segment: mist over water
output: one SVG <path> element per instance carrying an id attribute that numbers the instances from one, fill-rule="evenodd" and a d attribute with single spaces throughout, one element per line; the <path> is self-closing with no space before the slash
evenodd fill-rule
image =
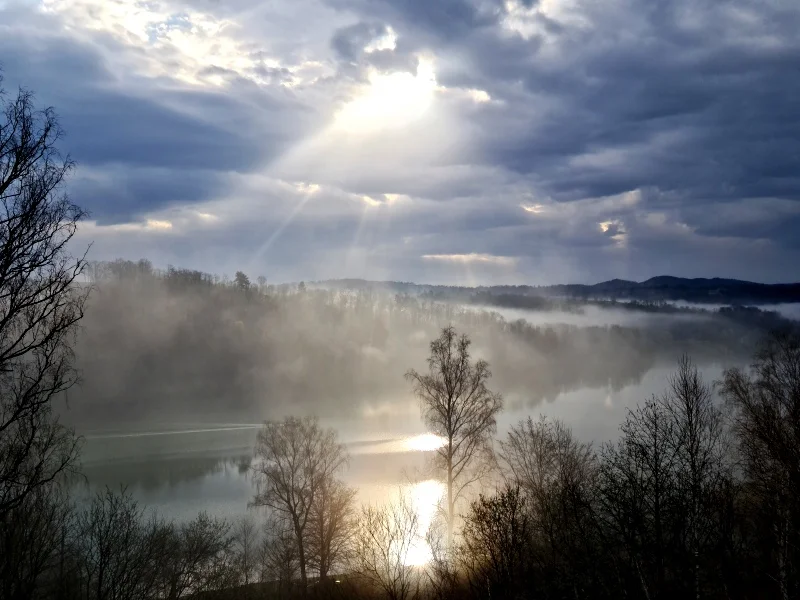
<path id="1" fill-rule="evenodd" d="M 173 423 L 135 432 L 92 432 L 86 434 L 82 467 L 89 483 L 82 490 L 91 494 L 107 486 L 126 485 L 136 498 L 162 515 L 183 519 L 193 518 L 200 510 L 233 518 L 247 513 L 254 491 L 248 470 L 259 424 L 205 423 Z M 321 425 L 336 428 L 352 457 L 344 479 L 359 490 L 359 500 L 368 503 L 382 503 L 401 487 L 408 489 L 416 482 L 429 481 L 429 453 L 416 448 L 425 446 L 425 432 L 419 417 L 419 404 L 409 396 L 390 413 L 378 413 L 356 419 L 321 419 Z M 560 394 L 552 400 L 532 407 L 521 399 L 509 399 L 498 419 L 498 438 L 502 438 L 510 427 L 523 419 L 541 414 L 566 421 L 580 439 L 597 443 L 615 439 L 626 409 L 664 390 L 672 368 L 665 366 L 651 369 L 637 382 L 616 390 L 609 386 L 604 389 L 584 388 Z M 724 367 L 741 365 L 705 365 L 701 371 L 705 380 L 712 383 L 720 378 Z"/>
<path id="2" fill-rule="evenodd" d="M 408 368 L 424 369 L 430 342 L 449 323 L 472 338 L 472 357 L 487 359 L 492 369 L 491 389 L 503 394 L 506 406 L 497 419 L 497 439 L 520 420 L 542 414 L 563 420 L 580 439 L 598 444 L 616 439 L 627 408 L 662 393 L 681 353 L 691 354 L 708 383 L 718 380 L 726 368 L 746 366 L 763 329 L 710 312 L 663 312 L 581 305 L 574 310 L 534 310 L 438 302 L 411 296 L 323 289 L 299 291 L 294 287 L 251 286 L 243 289 L 192 271 L 153 272 L 148 264 L 119 263 L 97 279 L 76 352 L 84 381 L 70 396 L 70 409 L 62 416 L 85 437 L 82 459 L 86 482 L 80 486 L 83 494 L 125 485 L 143 504 L 164 515 L 184 520 L 202 511 L 232 518 L 246 513 L 255 490 L 249 474 L 257 432 L 264 420 L 317 415 L 322 426 L 335 429 L 351 456 L 344 477 L 363 503 L 381 503 L 401 489 L 410 490 L 424 513 L 440 494 L 428 460 L 438 441 L 424 429 L 418 403 L 403 375 Z M 782 315 L 800 314 L 794 305 L 780 306 Z"/>
<path id="3" fill-rule="evenodd" d="M 581 307 L 579 311 L 535 311 L 523 309 L 477 305 L 470 308 L 499 313 L 507 322 L 522 319 L 534 325 L 540 326 L 565 325 L 579 327 L 606 326 L 639 327 L 663 326 L 678 322 L 698 322 L 711 320 L 714 315 L 694 314 L 651 314 L 620 309 L 611 309 L 588 305 Z"/>

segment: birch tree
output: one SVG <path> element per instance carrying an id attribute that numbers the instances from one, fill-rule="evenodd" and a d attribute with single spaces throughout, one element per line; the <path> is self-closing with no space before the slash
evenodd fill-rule
<path id="1" fill-rule="evenodd" d="M 471 361 L 469 350 L 472 341 L 464 334 L 459 336 L 451 325 L 442 330 L 441 335 L 430 343 L 429 372 L 423 375 L 411 368 L 405 376 L 413 385 L 414 392 L 421 401 L 422 418 L 431 432 L 443 438 L 444 444 L 435 451 L 436 466 L 444 473 L 446 489 L 446 507 L 448 548 L 452 548 L 456 504 L 470 485 L 481 478 L 489 469 L 493 458 L 492 437 L 496 429 L 496 416 L 503 408 L 502 396 L 489 390 L 486 383 L 492 375 L 486 360 Z"/>

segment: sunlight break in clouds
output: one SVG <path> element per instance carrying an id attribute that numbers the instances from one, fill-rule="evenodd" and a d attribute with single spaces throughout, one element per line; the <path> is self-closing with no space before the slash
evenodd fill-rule
<path id="1" fill-rule="evenodd" d="M 369 76 L 369 85 L 363 93 L 347 104 L 338 112 L 335 118 L 334 128 L 347 133 L 356 134 L 370 133 L 377 130 L 403 127 L 422 117 L 432 104 L 437 85 L 432 61 L 428 59 L 420 59 L 416 75 L 406 72 L 396 72 L 386 75 L 373 70 Z"/>
<path id="2" fill-rule="evenodd" d="M 429 260 L 468 264 L 471 263 L 486 263 L 507 266 L 513 266 L 516 262 L 516 258 L 507 256 L 498 256 L 480 253 L 470 253 L 468 254 L 433 254 L 423 255 L 422 259 Z"/>
<path id="3" fill-rule="evenodd" d="M 626 247 L 627 243 L 627 231 L 623 222 L 616 220 L 610 220 L 598 223 L 600 231 L 605 234 L 609 234 L 609 237 L 615 242 L 615 246 L 622 248 Z"/>
<path id="4" fill-rule="evenodd" d="M 86 29 L 105 32 L 133 47 L 153 50 L 145 55 L 148 62 L 144 69 L 152 75 L 168 75 L 187 83 L 198 84 L 222 85 L 226 82 L 222 74 L 212 72 L 205 73 L 203 69 L 210 68 L 226 70 L 260 83 L 266 83 L 258 73 L 261 68 L 278 68 L 282 66 L 278 60 L 253 51 L 253 44 L 239 38 L 242 29 L 232 20 L 220 19 L 211 14 L 197 11 L 177 11 L 166 2 L 133 0 L 42 0 L 43 11 L 60 15 L 71 29 Z M 292 86 L 297 81 L 287 81 L 283 85 Z"/>
<path id="5" fill-rule="evenodd" d="M 527 212 L 535 214 L 541 214 L 544 210 L 544 206 L 540 204 L 530 205 L 524 205 L 524 204 L 520 206 Z"/>
<path id="6" fill-rule="evenodd" d="M 82 229 L 96 230 L 101 228 L 115 233 L 124 232 L 167 232 L 173 230 L 173 222 L 161 219 L 147 219 L 143 222 L 120 223 L 118 224 L 99 226 L 96 221 L 88 221 L 82 225 Z"/>
<path id="7" fill-rule="evenodd" d="M 370 42 L 363 50 L 368 54 L 378 51 L 385 50 L 392 50 L 396 49 L 398 36 L 392 27 L 387 27 L 386 33 Z"/>

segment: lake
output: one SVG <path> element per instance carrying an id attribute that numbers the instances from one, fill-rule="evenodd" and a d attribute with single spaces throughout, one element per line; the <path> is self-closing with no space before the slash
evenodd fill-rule
<path id="1" fill-rule="evenodd" d="M 254 490 L 248 470 L 259 423 L 174 423 L 150 427 L 144 431 L 86 431 L 82 460 L 88 483 L 80 488 L 87 493 L 123 485 L 142 503 L 164 516 L 185 519 L 194 517 L 200 510 L 230 518 L 245 514 Z M 427 434 L 419 416 L 419 405 L 412 397 L 382 404 L 363 415 L 358 421 L 327 419 L 321 424 L 337 429 L 341 441 L 347 445 L 351 458 L 345 477 L 349 484 L 358 487 L 361 502 L 380 502 L 403 486 L 421 504 L 436 500 L 441 491 L 428 469 L 428 452 L 436 445 L 436 438 Z M 561 394 L 551 402 L 532 405 L 521 399 L 508 400 L 505 411 L 498 417 L 498 435 L 503 436 L 510 426 L 528 416 L 537 417 L 540 413 L 564 420 L 582 440 L 599 442 L 615 439 L 626 408 L 664 390 L 672 368 L 658 367 L 646 373 L 638 383 L 619 389 L 583 389 Z M 705 365 L 702 369 L 705 379 L 711 383 L 722 375 L 723 365 Z"/>

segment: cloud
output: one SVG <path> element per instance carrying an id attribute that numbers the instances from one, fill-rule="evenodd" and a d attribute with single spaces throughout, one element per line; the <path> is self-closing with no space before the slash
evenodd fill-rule
<path id="1" fill-rule="evenodd" d="M 63 145 L 80 164 L 68 186 L 73 199 L 90 209 L 93 221 L 81 231 L 81 242 L 95 241 L 93 258 L 138 257 L 221 272 L 245 266 L 290 280 L 352 276 L 398 279 L 531 282 L 644 278 L 657 274 L 737 277 L 771 281 L 796 278 L 794 266 L 800 258 L 800 121 L 793 100 L 800 95 L 799 7 L 778 0 L 699 3 L 688 0 L 611 0 L 600 5 L 590 0 L 319 0 L 210 2 L 206 0 L 44 0 L 14 1 L 0 7 L 0 50 L 6 90 L 21 84 L 35 90 L 41 103 L 55 105 L 68 134 Z"/>
<path id="2" fill-rule="evenodd" d="M 381 41 L 390 36 L 390 29 L 382 23 L 374 23 L 360 22 L 340 29 L 335 32 L 331 40 L 331 45 L 338 56 L 347 61 L 355 61 L 369 50 L 370 45 L 375 44 L 373 52 L 381 50 Z M 390 44 L 388 49 L 392 49 L 395 44 Z"/>
<path id="3" fill-rule="evenodd" d="M 471 253 L 469 254 L 451 254 L 423 255 L 423 259 L 430 260 L 470 264 L 471 263 L 486 263 L 507 266 L 512 266 L 515 262 L 515 257 L 495 256 L 484 254 Z"/>

